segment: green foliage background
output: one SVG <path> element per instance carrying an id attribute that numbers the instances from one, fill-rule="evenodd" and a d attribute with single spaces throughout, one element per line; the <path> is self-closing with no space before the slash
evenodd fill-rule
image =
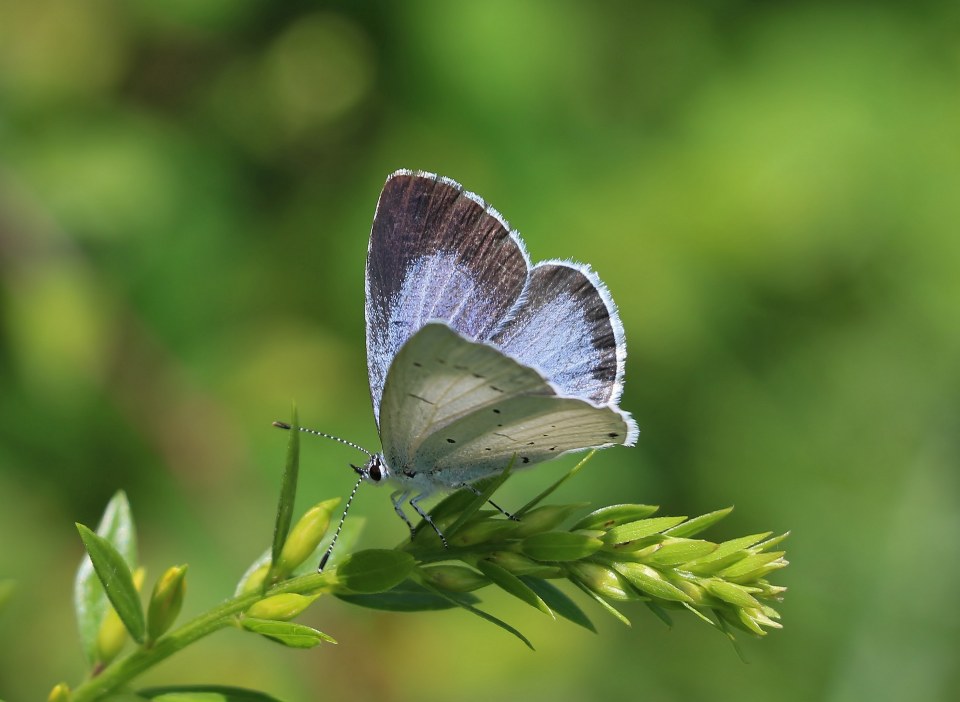
<path id="1" fill-rule="evenodd" d="M 558 495 L 568 501 L 659 503 L 668 514 L 698 514 L 735 502 L 737 510 L 712 537 L 791 528 L 783 631 L 744 645 L 751 664 L 743 665 L 720 635 L 687 616 L 671 631 L 639 610 L 632 631 L 596 612 L 599 637 L 494 595 L 487 606 L 522 629 L 540 649 L 534 655 L 498 630 L 460 612 L 392 616 L 319 601 L 306 619 L 340 640 L 340 646 L 294 652 L 239 633 L 224 632 L 152 672 L 143 683 L 204 682 L 258 687 L 290 699 L 466 700 L 690 699 L 864 700 L 947 699 L 957 687 L 957 578 L 960 351 L 960 81 L 957 3 L 572 2 L 268 2 L 264 0 L 0 0 L 0 576 L 19 583 L 0 615 L 0 696 L 40 699 L 58 679 L 77 680 L 83 667 L 70 606 L 72 579 L 82 548 L 72 522 L 95 524 L 111 493 L 123 487 L 134 505 L 149 583 L 170 563 L 190 563 L 186 617 L 228 595 L 249 561 L 269 545 L 286 437 L 269 426 L 297 400 L 304 424 L 378 447 L 367 391 L 363 345 L 363 265 L 370 221 L 383 178 L 399 166 L 441 172 L 491 201 L 522 233 L 534 258 L 569 257 L 593 263 L 619 303 L 630 344 L 624 405 L 642 429 L 638 449 L 605 451 Z M 301 507 L 349 491 L 356 454 L 336 444 L 304 440 Z M 405 535 L 383 492 L 366 488 L 355 509 L 369 518 L 362 546 L 392 546 Z M 571 462 L 511 478 L 500 500 L 521 505 Z"/>

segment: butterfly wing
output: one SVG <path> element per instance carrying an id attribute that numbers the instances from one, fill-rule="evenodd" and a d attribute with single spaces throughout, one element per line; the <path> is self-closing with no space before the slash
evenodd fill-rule
<path id="1" fill-rule="evenodd" d="M 600 279 L 585 265 L 559 261 L 544 261 L 533 267 L 523 296 L 502 326 L 491 339 L 500 349 L 522 363 L 538 369 L 562 394 L 586 399 L 596 404 L 618 404 L 622 392 L 626 350 L 622 325 L 612 299 Z"/>
<path id="2" fill-rule="evenodd" d="M 516 467 L 531 465 L 573 451 L 619 444 L 632 445 L 636 438 L 636 427 L 629 415 L 612 406 L 598 406 L 580 398 L 559 396 L 555 387 L 532 368 L 517 361 L 487 343 L 471 341 L 442 323 L 427 323 L 404 344 L 391 364 L 384 388 L 381 409 L 381 436 L 385 459 L 395 473 L 432 473 L 434 483 L 451 487 L 501 470 L 516 456 Z"/>
<path id="3" fill-rule="evenodd" d="M 434 175 L 402 170 L 390 175 L 381 193 L 371 232 L 366 269 L 366 323 L 368 372 L 375 416 L 379 426 L 383 391 L 389 366 L 404 343 L 429 320 L 443 320 L 453 329 L 472 339 L 487 339 L 518 300 L 526 282 L 529 265 L 522 243 L 501 216 L 475 195 L 465 191 L 454 181 Z"/>

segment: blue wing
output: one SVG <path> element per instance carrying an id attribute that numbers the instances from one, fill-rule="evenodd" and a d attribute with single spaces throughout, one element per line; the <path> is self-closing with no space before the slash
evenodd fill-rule
<path id="1" fill-rule="evenodd" d="M 434 175 L 403 170 L 390 175 L 380 196 L 370 238 L 366 270 L 366 321 L 368 373 L 375 417 L 380 426 L 380 408 L 387 371 L 403 343 L 430 320 L 441 320 L 469 339 L 484 340 L 489 338 L 516 304 L 525 285 L 530 264 L 522 242 L 500 215 L 475 195 L 465 191 L 454 181 Z"/>

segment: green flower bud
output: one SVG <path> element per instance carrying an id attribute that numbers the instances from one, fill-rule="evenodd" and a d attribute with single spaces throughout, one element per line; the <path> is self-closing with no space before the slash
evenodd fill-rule
<path id="1" fill-rule="evenodd" d="M 266 577 L 270 569 L 270 563 L 268 560 L 251 572 L 240 584 L 238 588 L 237 594 L 242 595 L 250 594 L 261 590 Z"/>
<path id="2" fill-rule="evenodd" d="M 177 618 L 183 602 L 186 587 L 185 576 L 187 565 L 171 567 L 160 577 L 155 585 L 148 607 L 147 626 L 148 641 L 152 642 L 156 640 L 166 632 Z"/>
<path id="3" fill-rule="evenodd" d="M 128 637 L 127 629 L 113 607 L 108 603 L 107 609 L 99 629 L 95 645 L 97 661 L 99 665 L 104 666 L 110 663 L 119 654 L 126 642 Z M 133 579 L 137 592 L 141 591 L 145 576 L 145 569 L 140 567 L 133 574 Z"/>
<path id="4" fill-rule="evenodd" d="M 703 588 L 696 583 L 681 579 L 677 579 L 673 584 L 690 598 L 690 603 L 696 605 L 704 604 L 706 594 Z"/>
<path id="5" fill-rule="evenodd" d="M 513 532 L 519 523 L 506 520 L 484 519 L 466 526 L 455 534 L 450 540 L 451 545 L 458 546 L 470 546 L 495 540 Z"/>
<path id="6" fill-rule="evenodd" d="M 283 546 L 277 565 L 277 573 L 284 575 L 288 574 L 304 562 L 311 556 L 326 533 L 330 523 L 333 510 L 340 503 L 340 498 L 333 498 L 319 503 L 307 511 L 291 530 Z"/>
<path id="7" fill-rule="evenodd" d="M 639 599 L 633 589 L 623 577 L 615 571 L 605 566 L 590 562 L 577 562 L 569 566 L 571 573 L 584 585 L 597 594 L 609 599 L 624 601 Z"/>
<path id="8" fill-rule="evenodd" d="M 554 529 L 567 519 L 575 511 L 580 509 L 583 505 L 546 505 L 534 509 L 522 516 L 517 524 L 515 535 L 520 538 Z"/>
<path id="9" fill-rule="evenodd" d="M 319 595 L 308 596 L 292 593 L 284 593 L 268 597 L 253 604 L 246 612 L 247 616 L 258 619 L 287 621 L 294 618 L 304 611 Z"/>
<path id="10" fill-rule="evenodd" d="M 426 580 L 439 588 L 453 592 L 468 592 L 487 585 L 491 582 L 483 575 L 467 567 L 450 564 L 442 564 L 438 565 L 426 566 L 419 570 Z"/>
<path id="11" fill-rule="evenodd" d="M 71 692 L 69 686 L 65 683 L 61 682 L 54 686 L 48 697 L 48 702 L 68 702 L 71 698 Z"/>
<path id="12" fill-rule="evenodd" d="M 561 568 L 555 566 L 545 565 L 513 551 L 497 551 L 490 554 L 487 558 L 506 570 L 517 576 L 532 575 L 538 577 L 555 577 L 562 574 Z"/>

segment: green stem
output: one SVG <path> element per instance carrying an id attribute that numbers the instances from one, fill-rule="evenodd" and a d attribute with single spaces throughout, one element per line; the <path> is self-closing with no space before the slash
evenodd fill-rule
<path id="1" fill-rule="evenodd" d="M 294 578 L 281 583 L 264 593 L 256 592 L 235 597 L 202 614 L 161 638 L 150 648 L 140 648 L 104 669 L 102 673 L 84 682 L 73 691 L 70 702 L 92 702 L 99 699 L 106 693 L 113 692 L 139 675 L 195 641 L 230 625 L 234 620 L 234 616 L 244 611 L 257 601 L 269 596 L 284 593 L 306 594 L 324 590 L 335 582 L 335 571 L 321 573 L 314 573 Z"/>

